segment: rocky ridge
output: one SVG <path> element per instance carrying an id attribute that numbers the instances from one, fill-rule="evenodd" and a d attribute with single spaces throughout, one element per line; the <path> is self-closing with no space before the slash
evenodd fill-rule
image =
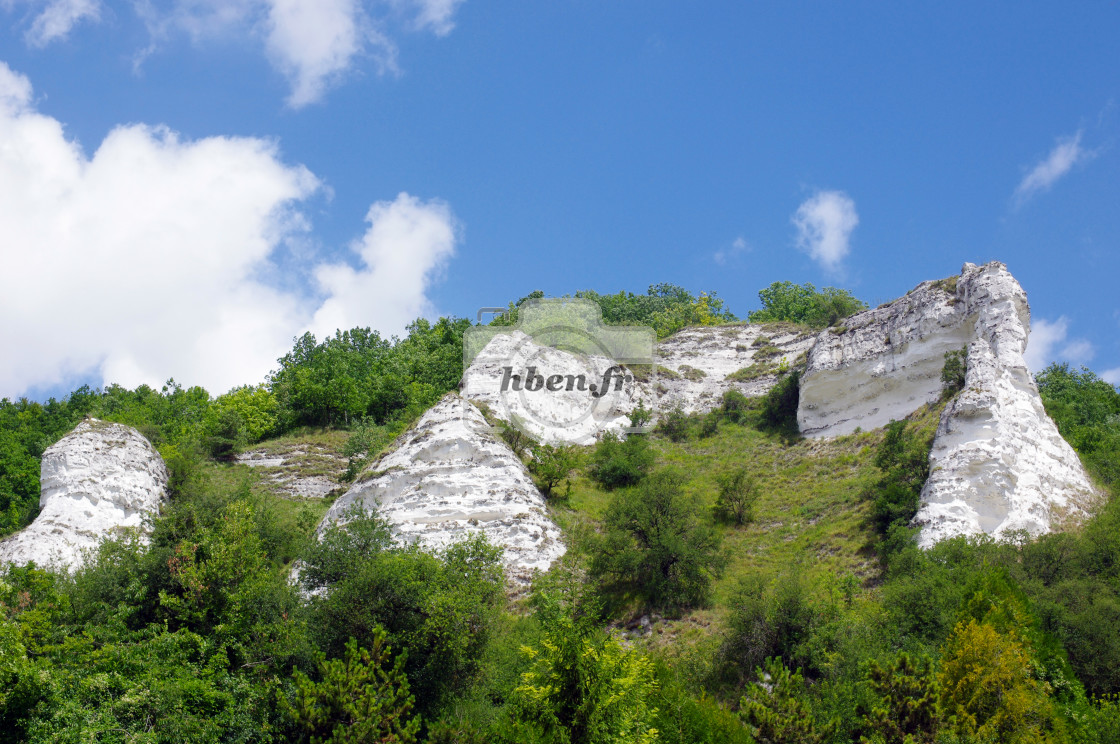
<path id="1" fill-rule="evenodd" d="M 505 442 L 496 437 L 477 407 L 455 394 L 448 394 L 395 443 L 389 451 L 368 467 L 353 486 L 334 503 L 320 524 L 320 532 L 330 524 L 344 523 L 351 508 L 374 509 L 390 523 L 399 539 L 431 549 L 440 549 L 471 532 L 481 532 L 494 544 L 503 547 L 507 576 L 517 583 L 527 582 L 535 571 L 545 570 L 566 551 L 559 530 L 546 514 L 544 499 L 534 485 L 523 463 Z"/>
<path id="2" fill-rule="evenodd" d="M 41 463 L 41 488 L 40 513 L 30 526 L 0 542 L 0 563 L 22 564 L 32 560 L 41 566 L 72 569 L 81 566 L 86 551 L 95 549 L 101 540 L 134 531 L 144 535 L 146 518 L 156 514 L 167 493 L 168 471 L 161 457 L 144 437 L 129 426 L 88 419 L 44 452 Z"/>

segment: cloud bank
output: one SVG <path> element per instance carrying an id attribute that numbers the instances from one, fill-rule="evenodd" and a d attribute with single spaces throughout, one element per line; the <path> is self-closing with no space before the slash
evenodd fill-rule
<path id="1" fill-rule="evenodd" d="M 18 396 L 33 387 L 50 387 L 96 371 L 107 383 L 158 385 L 173 375 L 182 384 L 201 384 L 216 395 L 236 385 L 261 381 L 304 329 L 328 334 L 337 327 L 372 326 L 385 333 L 400 333 L 408 321 L 432 309 L 425 292 L 455 250 L 456 226 L 450 208 L 442 202 L 425 202 L 407 194 L 373 205 L 368 214 L 369 229 L 355 244 L 359 268 L 333 264 L 312 265 L 308 271 L 320 280 L 320 292 L 280 289 L 261 279 L 279 273 L 276 257 L 288 240 L 306 238 L 310 229 L 299 205 L 322 189 L 319 180 L 304 167 L 283 162 L 274 142 L 255 138 L 212 137 L 188 142 L 166 127 L 131 125 L 115 128 L 90 156 L 65 136 L 61 123 L 34 110 L 30 82 L 0 62 L 0 185 L 0 250 L 4 267 L 0 281 L 0 396 Z"/>
<path id="2" fill-rule="evenodd" d="M 854 201 L 842 191 L 818 191 L 814 196 L 802 203 L 791 220 L 797 229 L 797 244 L 799 249 L 807 253 L 820 266 L 829 273 L 838 272 L 844 259 L 850 251 L 850 235 L 859 223 Z"/>

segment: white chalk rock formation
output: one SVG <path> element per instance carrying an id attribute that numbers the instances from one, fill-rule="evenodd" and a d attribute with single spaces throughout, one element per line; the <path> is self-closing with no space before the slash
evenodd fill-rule
<path id="1" fill-rule="evenodd" d="M 464 372 L 460 393 L 467 399 L 486 404 L 499 419 L 518 422 L 532 436 L 542 442 L 590 444 L 604 431 L 624 432 L 630 427 L 629 414 L 640 401 L 657 414 L 679 406 L 686 413 L 705 412 L 719 406 L 725 390 L 738 389 L 750 398 L 763 395 L 777 382 L 780 365 L 797 366 L 816 339 L 788 323 L 686 328 L 658 344 L 656 364 L 626 368 L 627 379 L 612 378 L 609 394 L 597 398 L 581 387 L 512 392 L 505 369 L 519 373 L 532 367 L 545 377 L 582 378 L 586 385 L 602 387 L 605 374 L 615 363 L 605 356 L 579 355 L 545 346 L 518 330 L 493 337 Z"/>
<path id="2" fill-rule="evenodd" d="M 527 582 L 535 571 L 544 571 L 566 551 L 559 530 L 546 514 L 544 501 L 522 463 L 505 442 L 496 437 L 477 407 L 455 394 L 448 394 L 399 439 L 393 449 L 368 467 L 358 481 L 332 505 L 318 529 L 341 522 L 353 507 L 374 508 L 389 521 L 398 537 L 430 549 L 440 549 L 472 532 L 481 532 L 494 544 L 503 547 L 507 576 L 517 583 Z"/>
<path id="3" fill-rule="evenodd" d="M 986 533 L 999 537 L 1012 530 L 1025 530 L 1034 536 L 1082 518 L 1098 497 L 1078 457 L 1046 413 L 1034 381 L 1023 359 L 1029 332 L 1029 308 L 1024 291 L 1001 263 L 978 267 L 966 263 L 956 289 L 960 308 L 972 318 L 973 332 L 968 349 L 965 387 L 944 410 L 930 455 L 931 474 L 922 492 L 922 506 L 914 522 L 922 527 L 919 544 L 925 548 L 953 535 Z"/>
<path id="4" fill-rule="evenodd" d="M 30 561 L 45 567 L 74 569 L 81 565 L 84 552 L 95 548 L 101 540 L 122 535 L 129 530 L 145 531 L 145 517 L 156 514 L 167 493 L 168 471 L 161 457 L 144 437 L 128 426 L 88 419 L 44 452 L 41 463 L 41 485 L 40 514 L 26 529 L 0 542 L 0 562 L 20 564 Z"/>
<path id="5" fill-rule="evenodd" d="M 678 406 L 686 413 L 709 411 L 719 406 L 726 390 L 735 389 L 750 397 L 759 397 L 765 394 L 777 383 L 782 365 L 795 369 L 804 362 L 805 355 L 815 342 L 814 336 L 802 333 L 798 327 L 790 324 L 775 323 L 696 327 L 684 329 L 664 340 L 658 346 L 659 364 L 662 368 L 648 385 L 655 387 L 649 397 L 655 400 L 658 411 L 666 411 Z"/>
<path id="6" fill-rule="evenodd" d="M 606 372 L 617 365 L 605 356 L 576 354 L 539 344 L 519 329 L 494 336 L 465 370 L 460 389 L 464 398 L 486 404 L 495 415 L 505 421 L 516 422 L 537 441 L 552 443 L 592 444 L 599 433 L 608 430 L 621 431 L 629 426 L 629 413 L 637 404 L 643 392 L 633 379 L 626 379 L 623 370 L 617 370 L 607 384 L 608 392 L 600 397 L 594 394 L 603 386 Z M 542 384 L 541 389 L 525 390 L 525 382 L 531 368 L 547 382 L 550 377 L 556 379 L 555 390 Z M 516 373 L 518 380 L 510 379 Z"/>
<path id="7" fill-rule="evenodd" d="M 811 437 L 833 436 L 881 426 L 941 397 L 940 375 L 948 351 L 967 349 L 966 387 L 943 412 L 930 457 L 931 475 L 922 493 L 922 506 L 915 522 L 922 527 L 920 545 L 927 546 L 953 535 L 985 533 L 998 536 L 1020 528 L 1037 535 L 1083 513 L 1096 495 L 1076 454 L 1062 438 L 1045 411 L 1023 357 L 1029 331 L 1029 308 L 1024 291 L 1002 263 L 966 264 L 956 279 L 926 282 L 898 300 L 848 318 L 844 328 L 820 332 L 801 383 L 798 419 L 802 434 Z"/>

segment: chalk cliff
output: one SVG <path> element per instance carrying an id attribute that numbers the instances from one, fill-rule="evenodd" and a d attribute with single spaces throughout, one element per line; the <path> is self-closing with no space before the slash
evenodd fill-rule
<path id="1" fill-rule="evenodd" d="M 354 507 L 375 508 L 389 521 L 399 538 L 432 549 L 440 549 L 470 532 L 482 532 L 492 543 L 503 547 L 507 575 L 516 582 L 527 582 L 535 570 L 545 570 L 566 551 L 559 530 L 546 514 L 544 501 L 521 461 L 504 441 L 496 437 L 477 407 L 454 394 L 448 394 L 395 443 L 392 449 L 368 467 L 355 484 L 333 504 L 319 528 L 344 520 L 347 511 Z"/>
<path id="2" fill-rule="evenodd" d="M 84 551 L 95 548 L 102 539 L 118 536 L 131 529 L 143 533 L 145 517 L 156 514 L 167 492 L 168 471 L 161 457 L 144 437 L 131 427 L 88 419 L 44 452 L 41 463 L 41 486 L 40 513 L 33 523 L 19 533 L 0 541 L 0 562 L 22 564 L 33 559 L 38 565 L 59 568 L 75 568 L 81 565 Z"/>

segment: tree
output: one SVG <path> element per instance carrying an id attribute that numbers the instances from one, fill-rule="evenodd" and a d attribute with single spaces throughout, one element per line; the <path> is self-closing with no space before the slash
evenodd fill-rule
<path id="1" fill-rule="evenodd" d="M 735 524 L 740 525 L 748 524 L 754 520 L 754 505 L 760 495 L 760 490 L 757 482 L 747 469 L 739 468 L 731 472 L 719 476 L 719 495 L 716 502 L 715 508 L 717 515 Z"/>
<path id="2" fill-rule="evenodd" d="M 359 648 L 355 638 L 347 641 L 344 658 L 328 660 L 319 655 L 320 681 L 313 681 L 297 669 L 293 675 L 296 688 L 296 700 L 290 711 L 297 726 L 309 734 L 312 744 L 364 744 L 368 742 L 380 742 L 384 744 L 411 744 L 416 741 L 421 719 L 411 715 L 414 701 L 404 669 L 407 653 L 401 652 L 390 667 L 392 656 L 384 630 L 374 629 L 369 648 Z"/>
<path id="3" fill-rule="evenodd" d="M 932 431 L 925 436 L 908 427 L 907 421 L 892 421 L 887 425 L 885 436 L 876 453 L 875 464 L 883 473 L 874 487 L 872 512 L 875 523 L 880 532 L 885 535 L 889 533 L 893 525 L 908 525 L 918 511 L 921 491 L 929 475 L 929 451 L 932 441 Z"/>
<path id="4" fill-rule="evenodd" d="M 967 347 L 959 350 L 949 351 L 944 354 L 944 363 L 940 378 L 943 388 L 942 398 L 946 399 L 950 398 L 962 389 L 965 384 L 967 365 Z"/>
<path id="5" fill-rule="evenodd" d="M 529 463 L 529 470 L 537 479 L 540 484 L 545 495 L 551 497 L 553 489 L 562 481 L 569 478 L 571 471 L 576 467 L 576 458 L 574 450 L 570 447 L 543 444 L 532 447 L 532 458 Z"/>
<path id="6" fill-rule="evenodd" d="M 863 719 L 864 726 L 872 732 L 870 736 L 861 737 L 861 744 L 933 744 L 939 727 L 939 718 L 937 710 L 937 695 L 931 660 L 924 656 L 916 663 L 904 651 L 886 669 L 873 660 L 868 673 L 870 685 L 880 700 Z"/>
<path id="7" fill-rule="evenodd" d="M 799 394 L 800 372 L 795 370 L 780 379 L 764 398 L 761 414 L 761 420 L 764 427 L 781 432 L 791 437 L 795 437 L 798 432 L 797 412 L 799 405 Z"/>
<path id="8" fill-rule="evenodd" d="M 799 671 L 790 671 L 779 659 L 771 658 L 757 672 L 760 681 L 750 684 L 740 702 L 740 715 L 747 724 L 758 744 L 821 744 L 830 738 L 835 728 L 832 723 L 819 727 L 815 721 L 803 678 Z"/>
<path id="9" fill-rule="evenodd" d="M 702 605 L 706 601 L 712 578 L 719 575 L 723 566 L 718 533 L 710 526 L 699 521 L 695 501 L 685 496 L 682 477 L 671 471 L 661 471 L 646 478 L 634 491 L 622 491 L 612 500 L 605 517 L 605 535 L 592 559 L 591 573 L 641 594 L 652 606 L 666 608 L 684 608 Z"/>
<path id="10" fill-rule="evenodd" d="M 764 308 L 748 314 L 748 320 L 753 323 L 784 321 L 804 324 L 814 328 L 822 328 L 833 325 L 853 314 L 867 308 L 866 304 L 852 296 L 848 291 L 827 287 L 818 292 L 812 283 L 797 285 L 787 281 L 778 281 L 758 292 Z"/>
<path id="11" fill-rule="evenodd" d="M 651 704 L 657 689 L 652 662 L 635 651 L 627 651 L 598 625 L 595 614 L 575 612 L 556 595 L 545 592 L 535 596 L 536 615 L 545 632 L 539 645 L 522 649 L 532 662 L 513 695 L 514 727 L 527 727 L 537 735 L 531 739 L 523 734 L 514 738 L 519 741 L 532 740 L 552 744 L 614 744 L 618 742 L 653 744 L 658 740 L 658 731 L 652 726 L 657 710 Z"/>
<path id="12" fill-rule="evenodd" d="M 592 462 L 587 474 L 607 490 L 636 485 L 647 474 L 654 464 L 655 456 L 645 435 L 631 434 L 623 440 L 612 431 L 605 431 L 592 454 Z"/>

